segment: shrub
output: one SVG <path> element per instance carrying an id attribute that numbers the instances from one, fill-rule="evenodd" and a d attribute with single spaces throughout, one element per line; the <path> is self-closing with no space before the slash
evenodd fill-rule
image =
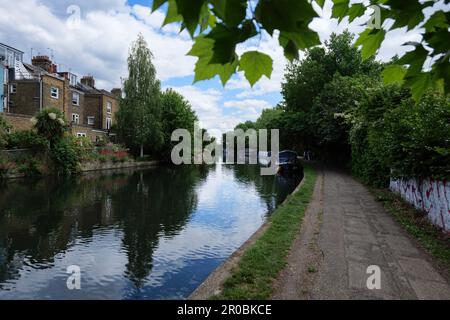
<path id="1" fill-rule="evenodd" d="M 111 156 L 111 158 L 110 158 L 113 163 L 118 163 L 120 160 L 121 159 L 115 156 Z"/>
<path id="2" fill-rule="evenodd" d="M 77 142 L 75 137 L 71 136 L 67 136 L 55 141 L 55 142 L 51 150 L 51 155 L 57 174 L 61 175 L 61 174 L 65 175 L 77 172 L 79 163 L 81 160 L 81 156 L 78 150 Z"/>
<path id="3" fill-rule="evenodd" d="M 40 113 L 38 113 L 34 121 L 35 123 L 35 127 L 40 135 L 46 138 L 51 144 L 55 143 L 63 137 L 67 129 L 67 124 L 65 120 L 62 112 L 57 109 L 53 108 L 43 109 Z"/>
<path id="4" fill-rule="evenodd" d="M 7 141 L 8 131 L 11 127 L 3 117 L 0 113 L 0 149 L 2 149 L 7 145 Z"/>
<path id="5" fill-rule="evenodd" d="M 350 118 L 352 125 L 350 133 L 350 140 L 352 152 L 352 172 L 364 182 L 377 187 L 387 187 L 390 178 L 450 178 L 450 98 L 434 93 L 427 94 L 417 104 L 412 100 L 408 91 L 395 86 L 378 88 L 373 92 L 369 92 L 367 99 L 361 103 Z"/>
<path id="6" fill-rule="evenodd" d="M 23 159 L 19 160 L 18 172 L 25 174 L 25 176 L 29 177 L 38 176 L 42 174 L 41 170 L 40 169 L 40 164 L 38 160 L 37 160 L 33 157 L 28 156 Z"/>
<path id="7" fill-rule="evenodd" d="M 397 178 L 426 178 L 430 177 L 435 178 L 450 178 L 450 98 L 439 94 L 431 93 L 422 98 L 420 102 L 416 104 L 406 100 L 396 109 L 389 113 L 386 119 L 387 124 L 386 131 L 383 138 L 384 142 L 386 159 L 392 171 L 392 175 Z"/>
<path id="8" fill-rule="evenodd" d="M 8 137 L 8 143 L 7 147 L 12 149 L 16 148 L 21 149 L 32 149 L 36 151 L 45 151 L 48 147 L 48 141 L 44 137 L 40 135 L 36 132 L 31 130 L 24 131 L 20 131 L 12 133 Z"/>
<path id="9" fill-rule="evenodd" d="M 92 142 L 89 138 L 83 137 L 77 137 L 79 138 L 75 138 L 75 146 L 79 155 L 82 160 L 87 160 L 92 159 L 94 153 L 94 146 Z"/>

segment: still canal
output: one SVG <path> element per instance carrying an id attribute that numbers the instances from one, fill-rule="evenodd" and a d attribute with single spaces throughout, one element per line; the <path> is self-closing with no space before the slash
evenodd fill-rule
<path id="1" fill-rule="evenodd" d="M 248 239 L 264 222 L 273 210 L 295 189 L 301 178 L 297 176 L 282 177 L 276 176 L 262 177 L 258 167 L 249 165 L 233 166 L 217 165 L 210 167 L 157 168 L 139 171 L 126 171 L 90 174 L 63 181 L 51 179 L 10 182 L 0 187 L 0 299 L 182 299 L 188 297 L 206 277 Z M 67 267 L 79 266 L 81 273 L 81 290 L 68 290 L 67 285 Z"/>

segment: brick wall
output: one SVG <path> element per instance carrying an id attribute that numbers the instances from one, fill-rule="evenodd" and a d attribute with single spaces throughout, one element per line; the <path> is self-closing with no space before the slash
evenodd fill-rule
<path id="1" fill-rule="evenodd" d="M 85 111 L 84 115 L 86 119 L 86 124 L 87 122 L 87 118 L 90 117 L 94 117 L 95 119 L 95 123 L 92 127 L 96 129 L 102 129 L 102 97 L 101 95 L 93 94 L 86 94 L 85 97 L 85 101 L 84 105 L 85 107 Z"/>
<path id="2" fill-rule="evenodd" d="M 50 76 L 45 75 L 43 78 L 43 108 L 55 108 L 63 112 L 67 110 L 66 106 L 71 101 L 71 97 L 69 97 L 69 92 L 68 87 L 64 81 Z M 59 97 L 56 99 L 51 96 L 51 90 L 52 86 L 59 89 Z M 69 119 L 66 115 L 66 119 L 69 120 Z"/>
<path id="3" fill-rule="evenodd" d="M 28 115 L 32 116 L 40 110 L 40 88 L 39 81 L 35 80 L 22 80 L 18 81 L 12 83 L 16 85 L 16 93 L 11 93 L 10 96 L 11 103 L 10 105 L 9 112 L 15 114 L 21 114 Z"/>
<path id="4" fill-rule="evenodd" d="M 79 116 L 79 125 L 87 125 L 87 118 L 85 115 L 85 94 L 76 90 L 72 89 L 70 89 L 69 100 L 67 105 L 68 113 L 67 117 L 71 122 L 72 120 L 72 114 L 78 114 Z M 73 104 L 72 101 L 72 96 L 73 92 L 75 92 L 79 93 L 80 98 L 80 102 L 78 106 Z"/>
<path id="5" fill-rule="evenodd" d="M 31 121 L 32 116 L 30 115 L 21 115 L 6 113 L 3 114 L 3 115 L 7 122 L 11 125 L 12 125 L 12 132 L 24 130 L 29 130 L 33 128 L 33 125 Z"/>

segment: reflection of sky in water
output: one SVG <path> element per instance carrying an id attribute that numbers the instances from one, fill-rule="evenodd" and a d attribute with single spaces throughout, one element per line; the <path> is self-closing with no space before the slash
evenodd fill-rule
<path id="1" fill-rule="evenodd" d="M 185 298 L 225 259 L 248 239 L 264 223 L 268 210 L 267 198 L 273 203 L 272 195 L 279 191 L 270 189 L 269 194 L 262 194 L 260 189 L 250 178 L 246 183 L 238 182 L 235 171 L 225 166 L 217 166 L 208 171 L 206 176 L 193 186 L 193 192 L 196 196 L 197 204 L 184 226 L 167 236 L 160 230 L 169 226 L 161 225 L 155 236 L 155 240 L 151 246 L 136 245 L 138 255 L 133 255 L 134 259 L 150 254 L 150 261 L 140 261 L 151 265 L 149 274 L 142 281 L 139 289 L 130 279 L 127 268 L 130 263 L 129 243 L 124 245 L 125 232 L 124 222 L 115 218 L 114 192 L 120 192 L 115 188 L 102 197 L 94 196 L 91 202 L 101 203 L 102 221 L 109 221 L 108 225 L 93 225 L 89 231 L 90 237 L 81 236 L 76 228 L 80 228 L 80 218 L 70 225 L 71 231 L 75 236 L 67 245 L 66 249 L 55 253 L 51 262 L 37 262 L 24 254 L 25 250 L 16 250 L 8 265 L 15 275 L 8 278 L 0 285 L 0 299 L 20 298 L 31 299 L 35 298 L 46 299 L 136 299 Z M 70 291 L 66 289 L 66 281 L 68 276 L 65 272 L 68 265 L 80 265 L 82 272 L 82 291 Z M 130 181 L 130 187 L 123 192 L 135 192 L 137 185 Z M 83 214 L 83 207 L 72 210 L 69 215 Z M 9 230 L 0 229 L 0 239 L 5 237 Z M 150 174 L 144 179 L 153 179 Z M 116 178 L 111 178 L 113 186 Z M 273 185 L 273 180 L 266 180 Z M 157 179 L 165 179 L 163 175 Z M 0 260 L 0 264 L 6 263 Z"/>

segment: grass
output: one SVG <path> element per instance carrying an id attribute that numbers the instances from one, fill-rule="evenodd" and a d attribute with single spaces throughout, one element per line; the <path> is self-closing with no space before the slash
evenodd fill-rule
<path id="1" fill-rule="evenodd" d="M 435 226 L 430 223 L 425 214 L 417 210 L 411 205 L 407 203 L 399 196 L 386 189 L 376 189 L 372 188 L 371 191 L 376 196 L 377 200 L 382 202 L 387 211 L 394 217 L 396 221 L 402 225 L 404 229 L 420 243 L 425 250 L 429 253 L 437 260 L 438 264 L 445 268 L 447 272 L 450 272 L 450 238 Z"/>
<path id="2" fill-rule="evenodd" d="M 305 182 L 298 192 L 289 196 L 286 202 L 275 211 L 270 218 L 270 223 L 268 228 L 264 234 L 245 252 L 237 267 L 232 271 L 232 275 L 224 282 L 222 294 L 212 297 L 212 299 L 231 300 L 260 300 L 269 299 L 273 291 L 273 282 L 286 265 L 286 259 L 294 239 L 299 229 L 308 204 L 312 197 L 313 192 L 317 175 L 314 169 L 310 167 L 305 167 Z"/>

